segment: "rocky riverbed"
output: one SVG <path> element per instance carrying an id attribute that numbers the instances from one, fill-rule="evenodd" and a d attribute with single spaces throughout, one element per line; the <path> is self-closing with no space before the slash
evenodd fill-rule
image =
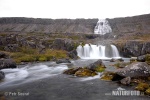
<path id="1" fill-rule="evenodd" d="M 126 86 L 115 82 L 107 81 L 100 80 L 100 75 L 103 73 L 100 73 L 97 75 L 93 77 L 74 77 L 76 76 L 62 74 L 65 69 L 71 68 L 74 66 L 86 66 L 98 60 L 84 60 L 78 59 L 80 60 L 71 61 L 71 65 L 70 63 L 65 63 L 57 64 L 54 62 L 49 62 L 43 63 L 33 64 L 18 66 L 20 68 L 14 69 L 2 70 L 6 73 L 6 77 L 0 84 L 0 90 L 1 96 L 0 98 L 3 100 L 13 100 L 11 99 L 18 100 L 48 100 L 113 100 L 121 100 L 119 99 L 125 100 L 129 99 L 136 100 L 147 100 L 150 99 L 146 96 L 141 95 L 139 96 L 121 96 L 113 94 L 112 95 L 112 91 L 114 91 L 124 89 L 129 91 L 133 91 L 134 87 L 130 86 Z M 115 62 L 103 61 L 107 68 L 105 69 L 108 71 L 116 70 L 116 68 L 111 66 Z M 130 60 L 126 60 L 124 61 L 128 61 Z"/>

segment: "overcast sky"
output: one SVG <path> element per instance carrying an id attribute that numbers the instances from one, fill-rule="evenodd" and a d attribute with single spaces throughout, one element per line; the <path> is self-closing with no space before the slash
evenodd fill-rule
<path id="1" fill-rule="evenodd" d="M 121 17 L 138 15 L 145 14 L 149 14 L 150 12 L 150 0 L 0 0 L 0 17 L 25 17 L 44 18 L 51 18 L 55 19 L 56 18 L 98 18 L 102 19 L 107 18 Z"/>

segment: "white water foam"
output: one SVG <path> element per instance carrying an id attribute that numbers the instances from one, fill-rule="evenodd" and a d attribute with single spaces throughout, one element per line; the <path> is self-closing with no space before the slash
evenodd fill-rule
<path id="1" fill-rule="evenodd" d="M 106 48 L 106 46 L 100 45 L 85 44 L 83 47 L 80 45 L 77 47 L 77 52 L 78 56 L 82 59 L 106 59 L 117 58 L 121 58 L 119 54 L 119 52 L 116 46 L 114 45 L 110 45 L 109 47 L 111 48 Z M 109 51 L 109 54 L 107 54 L 108 55 L 110 56 L 106 56 L 106 55 L 106 53 L 108 53 Z"/>
<path id="2" fill-rule="evenodd" d="M 87 81 L 96 79 L 100 78 L 100 77 L 102 73 L 98 73 L 98 75 L 96 75 L 92 77 L 93 76 L 89 77 L 80 78 L 80 81 Z"/>
<path id="3" fill-rule="evenodd" d="M 53 67 L 52 66 L 50 67 L 46 65 L 37 65 L 35 66 L 26 66 L 22 68 L 10 69 L 5 69 L 1 70 L 5 73 L 5 78 L 3 82 L 1 84 L 0 82 L 0 86 L 3 85 L 19 84 L 22 83 L 29 82 L 40 79 L 49 77 L 60 74 L 65 70 L 68 69 L 67 65 L 60 65 Z"/>

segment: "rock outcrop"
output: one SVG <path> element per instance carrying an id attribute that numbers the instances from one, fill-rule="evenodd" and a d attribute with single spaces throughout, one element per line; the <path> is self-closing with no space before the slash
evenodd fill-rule
<path id="1" fill-rule="evenodd" d="M 16 68 L 17 67 L 15 62 L 11 59 L 0 59 L 0 71 L 1 69 L 12 68 Z"/>
<path id="2" fill-rule="evenodd" d="M 69 59 L 60 59 L 56 60 L 57 65 L 58 64 L 63 63 L 71 63 Z"/>
<path id="3" fill-rule="evenodd" d="M 147 63 L 143 62 L 136 62 L 134 63 L 133 63 L 129 65 L 128 64 L 125 68 L 119 69 L 116 71 L 117 74 L 124 77 L 132 77 L 130 78 L 135 77 L 146 77 L 150 75 L 150 67 Z"/>
<path id="4" fill-rule="evenodd" d="M 0 81 L 5 78 L 5 76 L 4 72 L 0 71 Z"/>
<path id="5" fill-rule="evenodd" d="M 69 39 L 56 38 L 53 43 L 52 47 L 55 49 L 59 49 L 68 51 L 72 51 L 72 50 L 76 49 L 76 48 L 78 44 L 79 43 L 76 43 Z"/>
<path id="6" fill-rule="evenodd" d="M 138 40 L 131 40 L 124 43 L 118 44 L 117 43 L 115 44 L 117 47 L 120 53 L 123 57 L 137 57 L 143 55 L 150 54 L 150 42 L 146 42 Z"/>
<path id="7" fill-rule="evenodd" d="M 97 71 L 102 68 L 106 68 L 102 61 L 103 60 L 99 60 L 87 66 L 87 68 L 91 69 L 89 70 Z"/>

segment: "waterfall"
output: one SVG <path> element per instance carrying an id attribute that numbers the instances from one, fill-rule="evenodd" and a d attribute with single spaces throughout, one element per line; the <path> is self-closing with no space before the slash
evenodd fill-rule
<path id="1" fill-rule="evenodd" d="M 82 59 L 101 59 L 116 58 L 120 58 L 118 50 L 116 46 L 114 45 L 110 45 L 111 49 L 110 48 L 106 48 L 106 46 L 100 45 L 85 44 L 83 47 L 80 45 L 77 47 L 77 52 L 78 56 Z M 110 55 L 108 56 L 107 57 L 108 53 L 106 52 L 110 52 Z"/>
<path id="2" fill-rule="evenodd" d="M 96 34 L 104 35 L 104 34 L 112 32 L 112 30 L 107 20 L 105 19 L 103 20 L 99 20 L 96 25 L 94 31 L 95 35 Z"/>
<path id="3" fill-rule="evenodd" d="M 112 50 L 113 54 L 113 57 L 119 57 L 119 53 L 117 48 L 115 47 L 117 46 L 111 45 Z"/>

